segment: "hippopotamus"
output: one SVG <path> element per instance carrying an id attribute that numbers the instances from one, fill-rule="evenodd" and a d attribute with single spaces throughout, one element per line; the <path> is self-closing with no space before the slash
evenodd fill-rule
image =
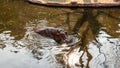
<path id="1" fill-rule="evenodd" d="M 64 43 L 68 43 L 67 44 L 72 42 L 72 39 L 68 38 L 68 35 L 66 31 L 62 29 L 51 27 L 42 27 L 44 28 L 39 28 L 34 30 L 34 32 L 40 34 L 42 36 L 53 39 L 58 43 L 60 44 Z"/>

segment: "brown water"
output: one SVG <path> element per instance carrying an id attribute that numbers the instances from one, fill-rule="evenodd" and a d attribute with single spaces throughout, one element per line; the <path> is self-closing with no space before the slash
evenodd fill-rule
<path id="1" fill-rule="evenodd" d="M 28 2 L 21 0 L 20 1 L 14 0 L 0 0 L 0 64 L 1 68 L 119 68 L 120 66 L 120 9 L 114 9 L 116 8 L 108 9 L 79 9 L 73 10 L 69 9 L 57 8 L 53 8 L 35 5 L 29 4 Z M 41 27 L 55 27 L 65 29 L 69 34 L 71 36 L 74 38 L 74 42 L 79 42 L 72 47 L 65 47 L 61 46 L 54 41 L 53 39 L 45 38 L 39 35 L 38 35 L 31 30 L 34 28 Z"/>

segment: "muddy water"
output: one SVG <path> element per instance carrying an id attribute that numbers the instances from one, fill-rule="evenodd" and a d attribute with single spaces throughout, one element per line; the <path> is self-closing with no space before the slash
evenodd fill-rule
<path id="1" fill-rule="evenodd" d="M 52 8 L 34 5 L 30 4 L 25 1 L 21 0 L 22 1 L 12 0 L 0 0 L 0 64 L 1 68 L 119 68 L 120 66 L 120 9 L 91 9 L 93 10 L 87 9 L 79 9 L 73 10 L 69 9 L 57 8 Z M 71 47 L 65 47 L 58 44 L 52 39 L 46 38 L 39 35 L 33 32 L 33 28 L 43 27 L 47 27 L 47 26 L 51 27 L 55 27 L 66 30 L 68 32 L 69 36 L 73 37 L 74 41 L 74 42 L 78 42 Z"/>

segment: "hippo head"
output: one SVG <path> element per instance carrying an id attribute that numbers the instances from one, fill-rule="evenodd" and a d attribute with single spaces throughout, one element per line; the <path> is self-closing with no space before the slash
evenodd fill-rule
<path id="1" fill-rule="evenodd" d="M 47 37 L 53 39 L 58 43 L 60 44 L 64 43 L 68 43 L 72 42 L 72 39 L 68 38 L 68 35 L 66 31 L 65 30 L 52 27 L 44 27 L 46 28 L 35 29 L 34 31 L 42 36 Z"/>

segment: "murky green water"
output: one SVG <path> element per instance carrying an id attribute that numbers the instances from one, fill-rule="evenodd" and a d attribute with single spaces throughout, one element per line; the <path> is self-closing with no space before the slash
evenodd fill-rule
<path id="1" fill-rule="evenodd" d="M 53 8 L 35 5 L 30 4 L 27 2 L 23 0 L 17 1 L 19 0 L 0 0 L 0 64 L 1 68 L 119 68 L 120 66 L 120 9 L 113 9 L 115 8 L 107 9 L 91 9 L 93 10 L 87 9 L 75 9 L 77 10 L 58 8 Z M 70 37 L 71 35 L 75 37 L 74 42 L 80 41 L 72 47 L 63 47 L 56 43 L 54 40 L 42 37 L 33 32 L 32 28 L 37 28 L 40 27 L 55 27 L 64 29 L 69 33 Z"/>

